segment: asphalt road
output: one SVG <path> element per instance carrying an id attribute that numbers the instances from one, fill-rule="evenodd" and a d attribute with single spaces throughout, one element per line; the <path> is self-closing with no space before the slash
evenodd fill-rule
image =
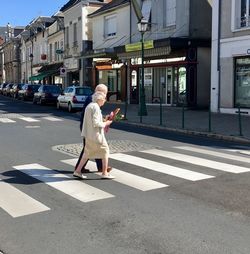
<path id="1" fill-rule="evenodd" d="M 250 164 L 249 147 L 220 141 L 165 132 L 160 132 L 122 124 L 114 124 L 107 135 L 112 151 L 110 162 L 117 180 L 101 180 L 98 174 L 90 173 L 85 181 L 72 179 L 73 166 L 76 158 L 71 152 L 81 143 L 78 115 L 56 110 L 53 106 L 33 105 L 29 102 L 23 102 L 0 96 L 0 247 L 0 253 L 9 254 L 73 254 L 77 253 L 92 254 L 209 254 L 249 254 L 250 248 L 249 236 L 250 232 Z M 65 147 L 63 151 L 54 147 Z M 90 163 L 88 168 L 96 168 Z"/>

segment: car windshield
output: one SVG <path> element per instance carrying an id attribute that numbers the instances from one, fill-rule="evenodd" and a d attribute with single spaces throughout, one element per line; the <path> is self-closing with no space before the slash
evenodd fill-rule
<path id="1" fill-rule="evenodd" d="M 44 89 L 45 92 L 54 93 L 60 93 L 60 88 L 57 86 L 45 86 Z"/>
<path id="2" fill-rule="evenodd" d="M 32 85 L 31 87 L 34 92 L 37 92 L 40 86 L 38 85 Z"/>
<path id="3" fill-rule="evenodd" d="M 87 96 L 92 94 L 92 92 L 91 88 L 85 87 L 79 87 L 77 88 L 76 89 L 76 95 L 83 95 Z"/>

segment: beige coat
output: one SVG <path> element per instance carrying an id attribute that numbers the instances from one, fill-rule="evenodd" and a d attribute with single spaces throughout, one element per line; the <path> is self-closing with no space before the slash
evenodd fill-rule
<path id="1" fill-rule="evenodd" d="M 84 115 L 83 126 L 81 136 L 85 137 L 86 144 L 84 150 L 84 152 L 88 158 L 103 158 L 109 154 L 109 148 L 104 134 L 104 130 L 105 124 L 103 121 L 103 119 L 100 107 L 97 103 L 92 102 L 86 107 Z"/>
<path id="2" fill-rule="evenodd" d="M 98 143 L 102 143 L 103 137 L 105 138 L 104 135 L 104 130 L 105 124 L 103 121 L 102 114 L 99 105 L 96 103 L 92 102 L 86 107 L 84 115 L 83 126 L 81 136 L 82 136 L 93 141 Z"/>

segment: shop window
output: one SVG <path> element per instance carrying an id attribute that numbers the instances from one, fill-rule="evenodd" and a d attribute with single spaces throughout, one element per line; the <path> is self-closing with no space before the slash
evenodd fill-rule
<path id="1" fill-rule="evenodd" d="M 245 57 L 247 58 L 237 58 L 235 61 L 235 106 L 238 107 L 238 106 L 248 108 L 250 107 L 250 57 Z"/>
<path id="2" fill-rule="evenodd" d="M 105 17 L 104 27 L 105 37 L 106 38 L 115 36 L 117 31 L 117 24 L 116 26 L 117 20 L 116 15 L 111 15 L 113 16 L 109 16 Z"/>

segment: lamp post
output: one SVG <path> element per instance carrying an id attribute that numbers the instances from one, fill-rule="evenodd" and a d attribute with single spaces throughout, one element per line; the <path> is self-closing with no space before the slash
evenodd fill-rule
<path id="1" fill-rule="evenodd" d="M 139 101 L 140 105 L 139 106 L 139 110 L 140 122 L 142 122 L 142 116 L 147 116 L 147 110 L 145 100 L 145 96 L 144 77 L 144 33 L 146 32 L 147 28 L 148 22 L 142 19 L 139 23 L 138 21 L 138 30 L 141 34 L 141 79 L 139 93 Z"/>
<path id="2" fill-rule="evenodd" d="M 29 55 L 31 64 L 30 63 L 31 69 L 31 74 L 30 79 L 31 83 L 33 83 L 32 79 L 33 71 L 33 57 L 34 57 L 32 53 Z"/>

